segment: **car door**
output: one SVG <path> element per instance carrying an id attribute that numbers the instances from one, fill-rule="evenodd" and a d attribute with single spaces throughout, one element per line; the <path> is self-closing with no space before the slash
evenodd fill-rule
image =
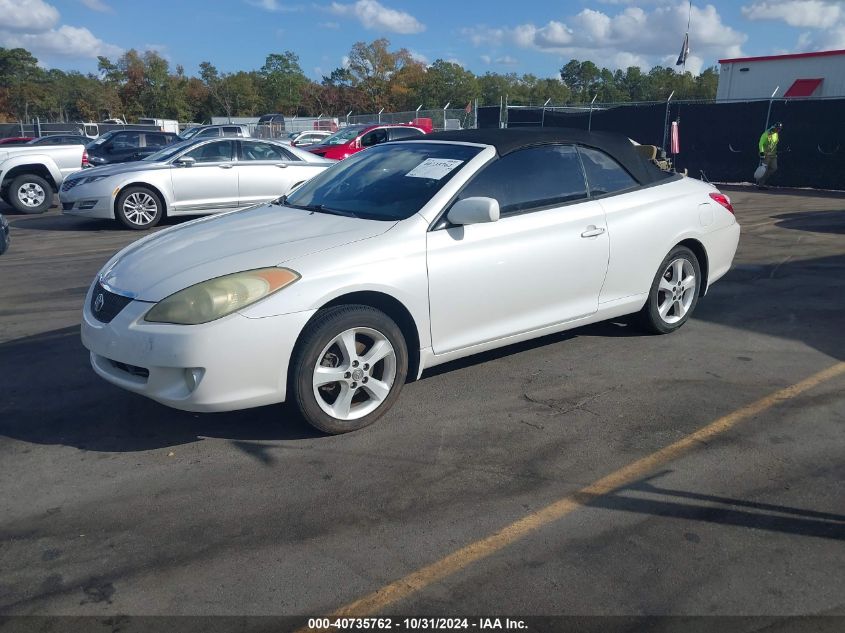
<path id="1" fill-rule="evenodd" d="M 170 171 L 174 197 L 169 210 L 171 214 L 187 214 L 236 208 L 238 204 L 238 175 L 235 168 L 236 160 L 236 140 L 221 140 L 204 143 L 179 156 L 194 159 L 195 163 L 189 166 L 180 166 L 177 158 L 171 165 Z"/>
<path id="2" fill-rule="evenodd" d="M 239 182 L 239 206 L 246 206 L 275 199 L 286 193 L 292 185 L 304 179 L 298 166 L 304 164 L 297 157 L 277 144 L 263 141 L 252 141 L 242 140 L 240 158 L 236 168 Z"/>
<path id="3" fill-rule="evenodd" d="M 512 152 L 485 166 L 464 188 L 456 199 L 478 196 L 497 198 L 502 215 L 499 221 L 456 227 L 441 219 L 427 235 L 431 331 L 434 353 L 441 354 L 584 317 L 597 311 L 598 299 L 608 266 L 609 246 L 604 213 L 599 201 L 588 200 L 584 174 L 574 145 L 549 145 Z"/>
<path id="4" fill-rule="evenodd" d="M 370 131 L 363 135 L 360 142 L 362 148 L 366 148 L 372 146 L 386 142 L 388 139 L 388 132 L 386 128 L 379 128 Z"/>

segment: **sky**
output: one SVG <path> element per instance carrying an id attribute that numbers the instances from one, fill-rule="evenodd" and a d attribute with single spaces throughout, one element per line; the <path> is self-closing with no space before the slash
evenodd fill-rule
<path id="1" fill-rule="evenodd" d="M 455 62 L 476 73 L 493 72 L 531 73 L 541 77 L 557 77 L 559 69 L 570 59 L 589 60 L 611 69 L 675 64 L 690 19 L 690 52 L 687 69 L 696 73 L 723 58 L 845 48 L 845 0 L 714 0 L 690 3 L 665 0 L 236 0 L 0 0 L 0 46 L 29 48 L 45 67 L 96 73 L 98 54 L 115 59 L 126 49 L 155 50 L 174 65 L 181 64 L 189 74 L 196 74 L 201 61 L 209 61 L 223 72 L 261 68 L 268 53 L 290 50 L 299 55 L 305 75 L 317 80 L 343 64 L 353 43 L 387 37 L 393 49 L 404 47 L 425 64 L 441 59 Z"/>

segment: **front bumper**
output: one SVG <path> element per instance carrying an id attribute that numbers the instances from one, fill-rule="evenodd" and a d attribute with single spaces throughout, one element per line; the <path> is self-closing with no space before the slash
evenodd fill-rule
<path id="1" fill-rule="evenodd" d="M 142 318 L 154 304 L 133 300 L 109 323 L 99 322 L 90 311 L 90 290 L 84 307 L 81 333 L 83 345 L 91 352 L 91 363 L 95 372 L 110 383 L 181 410 L 210 412 L 234 410 L 282 402 L 286 396 L 288 366 L 297 338 L 314 311 L 254 319 L 236 313 L 206 324 L 191 326 L 146 323 Z"/>
<path id="2" fill-rule="evenodd" d="M 86 191 L 89 187 L 81 184 L 65 192 L 60 190 L 59 197 L 62 211 L 64 214 L 95 218 L 114 219 L 114 197 L 107 192 L 97 191 Z"/>

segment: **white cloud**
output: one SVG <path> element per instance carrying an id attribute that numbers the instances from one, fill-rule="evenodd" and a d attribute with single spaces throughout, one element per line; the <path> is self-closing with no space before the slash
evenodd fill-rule
<path id="1" fill-rule="evenodd" d="M 799 34 L 794 49 L 779 51 L 784 52 L 813 51 L 845 48 L 845 7 L 840 0 L 761 0 L 742 7 L 741 12 L 748 19 L 754 21 L 770 20 L 782 22 L 792 27 L 810 29 Z"/>
<path id="2" fill-rule="evenodd" d="M 0 23 L 0 29 L 10 31 L 19 30 L 30 33 L 48 31 L 58 24 L 60 15 L 57 9 L 51 5 L 41 0 L 0 0 L 0 15 L 3 19 Z"/>
<path id="3" fill-rule="evenodd" d="M 776 1 L 770 0 L 768 1 L 755 2 L 741 8 L 742 15 L 750 20 L 775 20 L 782 21 L 791 26 L 795 27 L 824 29 L 833 25 L 843 18 L 843 8 L 841 2 L 833 2 L 822 0 L 786 0 Z"/>
<path id="4" fill-rule="evenodd" d="M 515 66 L 519 64 L 519 61 L 509 55 L 507 55 L 496 58 L 495 63 L 500 65 L 511 66 Z"/>
<path id="5" fill-rule="evenodd" d="M 427 56 L 423 54 L 416 51 L 410 50 L 409 53 L 410 57 L 415 61 L 426 66 L 430 66 L 430 61 Z"/>
<path id="6" fill-rule="evenodd" d="M 340 25 L 338 22 L 330 21 L 322 22 L 318 23 L 318 26 L 325 29 L 336 30 L 340 29 Z"/>
<path id="7" fill-rule="evenodd" d="M 19 47 L 27 49 L 37 57 L 84 59 L 93 59 L 100 55 L 113 56 L 123 53 L 121 48 L 103 41 L 86 28 L 60 24 L 60 13 L 54 6 L 42 0 L 0 0 L 0 46 L 11 48 Z"/>
<path id="8" fill-rule="evenodd" d="M 374 0 L 358 0 L 351 4 L 342 4 L 334 1 L 329 9 L 333 14 L 355 17 L 367 29 L 407 34 L 412 34 L 424 31 L 426 27 L 412 15 L 406 12 L 388 8 Z"/>
<path id="9" fill-rule="evenodd" d="M 80 0 L 83 5 L 90 9 L 94 11 L 101 12 L 113 12 L 112 7 L 107 4 L 102 0 Z"/>
<path id="10" fill-rule="evenodd" d="M 689 5 L 685 2 L 645 2 L 641 0 L 638 4 L 652 4 L 648 9 L 637 6 L 626 6 L 609 13 L 594 9 L 585 9 L 563 20 L 555 19 L 543 24 L 526 23 L 510 27 L 491 27 L 484 25 L 462 29 L 461 34 L 476 46 L 502 46 L 508 44 L 558 55 L 563 58 L 591 59 L 598 64 L 614 68 L 625 68 L 631 65 L 649 67 L 675 54 L 669 65 L 673 66 L 687 27 Z M 691 50 L 703 66 L 705 59 L 740 56 L 747 35 L 725 24 L 714 5 L 693 5 L 690 29 Z M 692 70 L 695 64 L 688 62 L 687 69 Z"/>
<path id="11" fill-rule="evenodd" d="M 247 4 L 270 12 L 289 13 L 299 12 L 303 10 L 302 5 L 293 5 L 283 4 L 276 0 L 245 0 Z"/>
<path id="12" fill-rule="evenodd" d="M 492 57 L 489 55 L 484 54 L 480 56 L 481 61 L 484 63 L 489 65 L 492 61 Z"/>
<path id="13" fill-rule="evenodd" d="M 0 45 L 11 48 L 16 47 L 26 48 L 36 56 L 79 58 L 95 58 L 99 56 L 116 56 L 122 53 L 122 48 L 107 43 L 93 35 L 87 28 L 63 25 L 56 29 L 32 33 L 0 31 Z"/>

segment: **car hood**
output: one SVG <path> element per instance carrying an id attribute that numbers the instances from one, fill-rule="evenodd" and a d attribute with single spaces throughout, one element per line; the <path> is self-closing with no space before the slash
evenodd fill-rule
<path id="1" fill-rule="evenodd" d="M 300 257 L 380 235 L 390 229 L 395 223 L 316 213 L 269 204 L 247 209 L 203 218 L 153 234 L 127 247 L 115 256 L 102 274 L 103 281 L 116 292 L 128 294 L 140 300 L 156 302 L 180 290 L 205 280 L 240 271 L 275 266 Z"/>
<path id="2" fill-rule="evenodd" d="M 145 171 L 153 169 L 167 169 L 171 166 L 166 163 L 147 161 L 133 161 L 135 162 L 109 164 L 85 169 L 77 175 L 87 177 L 99 175 L 108 176 L 118 175 L 130 172 Z"/>

